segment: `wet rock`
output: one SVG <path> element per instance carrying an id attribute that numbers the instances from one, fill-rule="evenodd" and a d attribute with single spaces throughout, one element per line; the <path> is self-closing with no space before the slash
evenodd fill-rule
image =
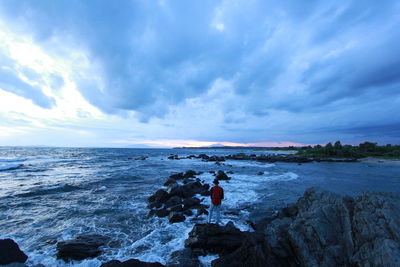
<path id="1" fill-rule="evenodd" d="M 169 176 L 170 179 L 177 180 L 183 179 L 184 177 L 183 173 L 175 173 L 177 174 L 173 174 Z"/>
<path id="2" fill-rule="evenodd" d="M 183 214 L 187 216 L 192 216 L 193 214 L 192 210 L 188 209 L 188 210 L 183 211 Z"/>
<path id="3" fill-rule="evenodd" d="M 257 175 L 261 175 L 259 176 L 264 175 L 264 172 L 261 171 L 257 173 Z"/>
<path id="4" fill-rule="evenodd" d="M 203 214 L 208 215 L 209 213 L 207 209 L 200 207 L 202 208 L 198 208 L 197 211 L 196 217 L 197 215 L 197 217 L 203 215 Z"/>
<path id="5" fill-rule="evenodd" d="M 162 204 L 158 202 L 153 202 L 149 204 L 148 207 L 150 209 L 152 209 L 157 208 L 155 209 L 161 208 Z"/>
<path id="6" fill-rule="evenodd" d="M 167 262 L 166 266 L 169 267 L 200 267 L 201 265 L 198 259 L 194 254 L 191 249 L 184 249 L 176 251 L 175 251 L 171 254 L 170 258 Z"/>
<path id="7" fill-rule="evenodd" d="M 205 154 L 201 154 L 197 157 L 202 159 L 205 160 L 210 159 L 208 158 L 210 157 Z"/>
<path id="8" fill-rule="evenodd" d="M 169 178 L 164 184 L 164 186 L 169 186 L 177 183 L 176 180 L 176 179 Z"/>
<path id="9" fill-rule="evenodd" d="M 243 234 L 242 241 L 240 247 L 229 254 L 225 255 L 217 259 L 212 261 L 212 267 L 224 267 L 228 266 L 231 267 L 235 267 L 250 266 L 254 267 L 275 266 L 269 261 L 269 257 L 266 253 L 267 250 L 263 236 L 257 233 L 250 233 L 248 232 Z"/>
<path id="10" fill-rule="evenodd" d="M 171 212 L 169 215 L 169 222 L 172 223 L 182 222 L 186 220 L 185 216 L 180 213 L 176 212 Z"/>
<path id="11" fill-rule="evenodd" d="M 170 207 L 175 206 L 182 203 L 183 201 L 181 197 L 177 196 L 175 196 L 171 197 L 167 202 L 166 200 L 165 207 Z"/>
<path id="12" fill-rule="evenodd" d="M 219 170 L 216 175 L 215 178 L 215 179 L 220 180 L 230 180 L 231 178 L 226 175 L 224 171 L 220 170 Z"/>
<path id="13" fill-rule="evenodd" d="M 169 195 L 168 192 L 162 189 L 158 189 L 152 196 L 151 195 L 148 199 L 149 202 L 159 202 L 163 203 L 164 202 L 168 199 Z"/>
<path id="14" fill-rule="evenodd" d="M 161 218 L 163 217 L 167 217 L 169 214 L 171 212 L 166 209 L 158 209 L 160 210 L 155 210 L 155 212 L 154 212 L 156 216 Z"/>
<path id="15" fill-rule="evenodd" d="M 0 239 L 0 265 L 2 265 L 14 263 L 25 263 L 28 257 L 23 251 L 21 251 L 17 243 L 16 243 L 11 239 Z"/>
<path id="16" fill-rule="evenodd" d="M 88 258 L 92 258 L 96 257 L 102 253 L 99 247 L 104 246 L 109 240 L 109 238 L 101 235 L 95 234 L 90 235 L 86 235 L 80 236 L 73 240 L 62 241 L 57 243 L 57 258 L 62 259 L 67 262 L 71 260 L 82 260 Z"/>
<path id="17" fill-rule="evenodd" d="M 197 173 L 195 171 L 191 170 L 187 170 L 183 175 L 183 178 L 194 178 Z"/>
<path id="18" fill-rule="evenodd" d="M 298 210 L 298 208 L 296 204 L 290 204 L 280 210 L 278 213 L 278 217 L 281 218 L 286 217 L 295 218 L 293 217 L 297 216 Z"/>
<path id="19" fill-rule="evenodd" d="M 185 240 L 185 247 L 194 249 L 199 248 L 209 253 L 216 254 L 227 254 L 232 252 L 241 246 L 242 242 L 242 233 L 239 229 L 235 228 L 232 221 L 225 226 L 220 226 L 216 224 L 196 224 L 193 228 L 189 235 L 188 239 Z"/>
<path id="20" fill-rule="evenodd" d="M 225 158 L 222 156 L 211 156 L 207 158 L 202 158 L 207 161 L 211 161 L 220 162 L 225 161 Z"/>
<path id="21" fill-rule="evenodd" d="M 118 260 L 113 260 L 102 264 L 100 267 L 163 267 L 165 266 L 157 262 L 143 262 L 139 260 L 135 259 L 132 259 L 122 262 Z"/>
<path id="22" fill-rule="evenodd" d="M 183 211 L 183 208 L 181 204 L 180 204 L 170 207 L 167 208 L 167 211 L 172 212 L 178 212 Z"/>
<path id="23" fill-rule="evenodd" d="M 185 192 L 184 187 L 184 186 L 177 185 L 173 185 L 168 188 L 168 194 L 171 196 L 175 196 L 183 198 L 187 197 L 187 196 L 189 192 Z"/>
<path id="24" fill-rule="evenodd" d="M 199 205 L 201 201 L 199 201 L 201 200 L 195 197 L 191 197 L 191 198 L 184 199 L 183 204 L 184 204 L 184 208 L 185 210 L 197 205 Z"/>

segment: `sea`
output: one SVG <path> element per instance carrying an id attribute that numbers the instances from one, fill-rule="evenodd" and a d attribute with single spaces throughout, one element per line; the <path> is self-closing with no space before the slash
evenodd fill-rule
<path id="1" fill-rule="evenodd" d="M 387 191 L 400 193 L 400 164 L 396 162 L 358 162 L 352 163 L 316 162 L 300 164 L 294 163 L 264 163 L 252 161 L 240 161 L 228 160 L 219 165 L 214 162 L 205 162 L 200 159 L 189 159 L 171 160 L 167 157 L 172 154 L 182 158 L 203 153 L 218 156 L 238 153 L 257 154 L 280 153 L 271 151 L 254 151 L 250 149 L 188 149 L 76 148 L 8 147 L 0 147 L 0 239 L 12 238 L 29 257 L 26 263 L 29 266 L 40 264 L 47 266 L 89 266 L 98 267 L 103 263 L 112 259 L 125 260 L 136 258 L 144 261 L 166 263 L 172 252 L 184 248 L 184 241 L 196 222 L 206 222 L 205 214 L 196 221 L 194 217 L 188 217 L 185 222 L 170 224 L 167 218 L 159 218 L 148 215 L 147 198 L 158 189 L 162 188 L 169 175 L 189 170 L 203 173 L 198 176 L 205 183 L 211 183 L 214 177 L 210 172 L 221 170 L 232 173 L 230 181 L 220 181 L 226 195 L 222 207 L 222 223 L 231 221 L 242 230 L 252 231 L 251 223 L 262 219 L 301 197 L 307 188 L 316 186 L 344 195 L 356 196 L 365 191 Z M 103 253 L 96 258 L 79 261 L 65 262 L 56 258 L 56 243 L 87 234 L 99 234 L 110 237 L 112 241 L 102 248 Z M 217 254 L 199 258 L 204 266 L 208 266 Z M 203 204 L 209 204 L 208 197 L 203 197 Z"/>

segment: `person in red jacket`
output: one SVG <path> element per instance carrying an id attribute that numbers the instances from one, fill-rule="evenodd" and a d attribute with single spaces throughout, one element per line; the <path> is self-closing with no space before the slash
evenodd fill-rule
<path id="1" fill-rule="evenodd" d="M 209 223 L 211 223 L 213 213 L 215 210 L 216 218 L 216 223 L 219 224 L 220 220 L 220 215 L 221 203 L 224 198 L 224 192 L 223 188 L 219 186 L 219 182 L 216 178 L 213 183 L 216 185 L 211 188 L 211 196 L 210 194 L 211 199 L 211 203 L 209 211 L 208 222 Z"/>

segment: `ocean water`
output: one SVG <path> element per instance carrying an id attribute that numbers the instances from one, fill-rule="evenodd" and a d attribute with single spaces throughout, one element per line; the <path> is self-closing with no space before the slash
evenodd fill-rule
<path id="1" fill-rule="evenodd" d="M 400 192 L 400 163 L 308 163 L 299 165 L 295 163 L 276 163 L 272 164 L 249 161 L 227 161 L 218 166 L 213 162 L 204 162 L 199 159 L 170 160 L 166 158 L 171 154 L 177 154 L 182 157 L 204 153 L 211 155 L 227 155 L 241 152 L 261 154 L 269 152 L 257 152 L 241 149 L 192 150 L 186 149 L 121 149 L 57 148 L 24 148 L 2 147 L 0 151 L 0 238 L 13 238 L 29 257 L 26 264 L 31 265 L 42 263 L 46 266 L 95 266 L 112 259 L 126 260 L 132 258 L 137 258 L 144 261 L 156 261 L 165 263 L 172 252 L 184 247 L 184 241 L 196 222 L 205 222 L 205 215 L 198 220 L 190 217 L 183 223 L 169 224 L 166 218 L 149 217 L 146 198 L 161 187 L 170 174 L 185 171 L 190 169 L 202 173 L 198 177 L 205 182 L 211 183 L 214 177 L 209 172 L 221 170 L 233 172 L 231 181 L 220 181 L 225 191 L 222 213 L 222 222 L 233 221 L 241 230 L 250 230 L 249 221 L 255 221 L 298 199 L 307 187 L 318 186 L 339 193 L 355 196 L 367 190 Z M 56 259 L 56 242 L 73 238 L 78 235 L 95 233 L 112 237 L 112 242 L 103 248 L 104 253 L 97 258 L 67 263 Z M 207 265 L 216 255 L 201 257 L 202 262 Z M 149 157 L 145 160 L 135 160 L 143 156 Z M 208 204 L 210 199 L 204 198 L 203 203 Z"/>

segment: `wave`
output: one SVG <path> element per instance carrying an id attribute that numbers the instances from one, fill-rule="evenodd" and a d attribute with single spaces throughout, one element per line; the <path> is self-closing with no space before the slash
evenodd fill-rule
<path id="1" fill-rule="evenodd" d="M 4 159 L 0 158 L 0 162 L 20 162 L 28 160 L 25 158 L 20 158 L 8 159 L 8 158 L 6 159 L 2 158 Z"/>
<path id="2" fill-rule="evenodd" d="M 22 197 L 27 197 L 44 195 L 49 194 L 61 193 L 65 192 L 69 192 L 81 189 L 80 187 L 66 184 L 64 185 L 59 185 L 46 187 L 37 189 L 30 192 L 19 194 L 15 196 Z"/>
<path id="3" fill-rule="evenodd" d="M 0 171 L 14 170 L 19 168 L 23 166 L 23 164 L 11 164 L 7 165 L 4 165 L 0 166 Z"/>

